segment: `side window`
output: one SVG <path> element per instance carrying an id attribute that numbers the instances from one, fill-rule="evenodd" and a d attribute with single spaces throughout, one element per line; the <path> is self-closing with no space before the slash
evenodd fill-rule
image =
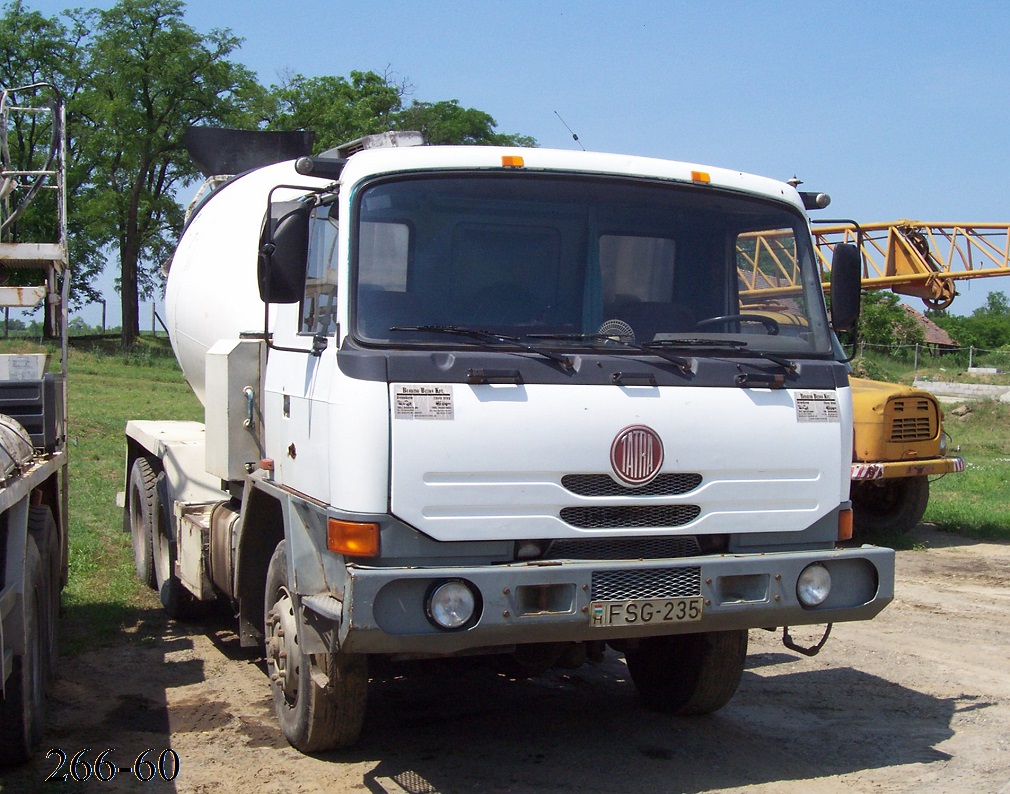
<path id="1" fill-rule="evenodd" d="M 308 259 L 305 290 L 301 310 L 301 333 L 330 334 L 336 329 L 337 267 L 336 249 L 338 236 L 337 220 L 329 218 L 331 206 L 322 206 L 314 212 L 310 225 Z"/>

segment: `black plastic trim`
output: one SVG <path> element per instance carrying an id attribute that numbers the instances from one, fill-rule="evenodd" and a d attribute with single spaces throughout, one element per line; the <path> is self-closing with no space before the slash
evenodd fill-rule
<path id="1" fill-rule="evenodd" d="M 481 381 L 473 376 L 479 372 L 496 375 L 508 372 L 508 380 L 518 385 L 551 384 L 603 385 L 632 390 L 663 387 L 746 388 L 769 388 L 766 378 L 784 377 L 779 389 L 835 389 L 848 385 L 847 373 L 843 365 L 833 360 L 801 360 L 795 372 L 760 357 L 710 356 L 692 358 L 691 372 L 685 373 L 678 365 L 655 356 L 636 354 L 573 354 L 578 362 L 572 370 L 564 370 L 556 362 L 522 351 L 512 352 L 498 349 L 462 348 L 438 350 L 406 349 L 365 349 L 355 344 L 351 337 L 346 337 L 336 357 L 343 376 L 358 380 L 392 383 L 449 383 L 472 384 Z M 634 367 L 635 384 L 618 382 L 621 373 L 628 373 L 629 365 Z M 500 382 L 496 377 L 482 382 Z M 742 385 L 738 376 L 746 376 Z M 655 385 L 646 382 L 650 377 Z"/>

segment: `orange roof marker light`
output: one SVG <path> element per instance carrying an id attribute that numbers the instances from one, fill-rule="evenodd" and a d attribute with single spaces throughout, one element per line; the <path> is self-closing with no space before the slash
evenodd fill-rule
<path id="1" fill-rule="evenodd" d="M 503 155 L 501 159 L 502 165 L 503 167 L 518 168 L 524 167 L 524 160 L 522 156 L 516 155 Z"/>
<path id="2" fill-rule="evenodd" d="M 694 170 L 690 172 L 692 181 L 703 183 L 707 184 L 711 182 L 711 178 L 708 172 Z"/>

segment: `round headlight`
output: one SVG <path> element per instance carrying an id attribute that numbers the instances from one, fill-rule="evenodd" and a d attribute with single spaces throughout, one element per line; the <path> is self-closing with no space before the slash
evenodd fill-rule
<path id="1" fill-rule="evenodd" d="M 801 573 L 797 582 L 797 596 L 802 605 L 809 607 L 817 606 L 824 602 L 830 593 L 831 587 L 831 575 L 825 566 L 819 563 L 808 565 Z"/>
<path id="2" fill-rule="evenodd" d="M 450 630 L 464 627 L 473 617 L 476 604 L 476 598 L 470 587 L 465 582 L 453 580 L 443 583 L 433 590 L 428 600 L 427 608 L 428 616 L 437 627 Z"/>
<path id="3" fill-rule="evenodd" d="M 949 444 L 950 436 L 946 432 L 942 432 L 940 436 L 940 452 L 941 456 L 946 456 Z"/>

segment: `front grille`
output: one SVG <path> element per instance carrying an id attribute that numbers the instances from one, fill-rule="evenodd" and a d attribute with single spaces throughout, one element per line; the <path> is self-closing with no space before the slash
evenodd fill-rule
<path id="1" fill-rule="evenodd" d="M 701 475 L 696 473 L 663 473 L 645 485 L 638 487 L 628 487 L 617 482 L 607 474 L 577 474 L 565 475 L 562 479 L 562 484 L 567 490 L 580 496 L 593 497 L 632 496 L 669 496 L 687 493 L 698 487 L 702 481 Z"/>
<path id="2" fill-rule="evenodd" d="M 570 525 L 580 528 L 649 528 L 681 526 L 690 522 L 700 514 L 700 508 L 696 505 L 644 505 L 640 506 L 610 506 L 568 507 L 561 509 L 560 518 Z"/>
<path id="3" fill-rule="evenodd" d="M 892 421 L 891 432 L 891 442 L 899 442 L 917 440 L 929 440 L 934 436 L 928 416 L 908 419 L 896 419 Z"/>
<path id="4" fill-rule="evenodd" d="M 698 556 L 701 552 L 700 545 L 694 535 L 672 538 L 667 537 L 649 538 L 616 538 L 581 540 L 555 540 L 542 559 L 602 560 L 666 559 Z"/>
<path id="5" fill-rule="evenodd" d="M 686 567 L 682 568 L 620 570 L 592 572 L 592 600 L 655 599 L 662 598 L 679 598 L 697 596 L 701 594 L 701 567 Z"/>
<path id="6" fill-rule="evenodd" d="M 921 398 L 892 400 L 889 406 L 891 415 L 890 436 L 889 441 L 897 443 L 916 441 L 929 440 L 937 436 L 938 424 L 938 418 L 936 406 L 931 400 Z"/>

